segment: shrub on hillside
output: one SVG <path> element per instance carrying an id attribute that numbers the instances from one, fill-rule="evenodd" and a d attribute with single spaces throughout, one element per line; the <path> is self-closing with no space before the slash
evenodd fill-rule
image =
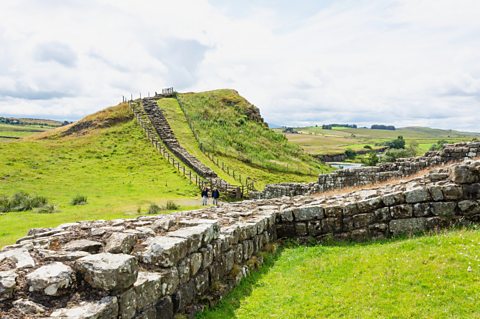
<path id="1" fill-rule="evenodd" d="M 406 143 L 403 137 L 404 136 L 398 136 L 397 139 L 390 141 L 386 142 L 385 144 L 388 148 L 393 149 L 404 149 L 405 147 L 405 143 Z"/>
<path id="2" fill-rule="evenodd" d="M 18 192 L 13 195 L 10 198 L 4 195 L 0 195 L 0 212 L 14 212 L 27 211 L 44 207 L 48 205 L 48 201 L 45 197 L 39 196 L 31 196 L 25 192 Z"/>
<path id="3" fill-rule="evenodd" d="M 437 142 L 430 147 L 430 151 L 438 151 L 442 149 L 443 149 L 445 144 L 448 144 L 448 141 L 442 139 L 442 140 L 437 141 Z"/>
<path id="4" fill-rule="evenodd" d="M 172 201 L 167 201 L 166 206 L 166 210 L 177 210 L 181 207 L 179 205 Z"/>
<path id="5" fill-rule="evenodd" d="M 78 195 L 74 197 L 71 202 L 71 205 L 75 206 L 79 205 L 83 205 L 87 204 L 87 197 L 82 195 Z"/>
<path id="6" fill-rule="evenodd" d="M 161 207 L 154 203 L 152 203 L 149 207 L 148 211 L 146 212 L 149 214 L 156 214 L 160 212 L 161 211 Z"/>
<path id="7" fill-rule="evenodd" d="M 34 211 L 35 213 L 44 214 L 50 214 L 55 212 L 56 210 L 54 205 L 51 204 L 47 204 L 41 207 L 35 208 Z"/>
<path id="8" fill-rule="evenodd" d="M 362 163 L 367 166 L 374 166 L 378 164 L 379 160 L 377 153 L 372 151 L 365 155 L 363 159 L 362 158 Z"/>
<path id="9" fill-rule="evenodd" d="M 397 159 L 402 158 L 407 158 L 415 156 L 415 153 L 410 150 L 402 149 L 391 149 L 386 152 L 382 158 L 382 162 L 395 162 Z"/>
<path id="10" fill-rule="evenodd" d="M 355 159 L 355 158 L 357 154 L 354 150 L 350 149 L 348 149 L 345 151 L 345 155 L 347 159 L 351 159 L 351 160 Z"/>

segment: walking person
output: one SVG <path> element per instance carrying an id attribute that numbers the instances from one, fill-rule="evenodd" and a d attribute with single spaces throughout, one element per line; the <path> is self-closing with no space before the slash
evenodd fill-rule
<path id="1" fill-rule="evenodd" d="M 212 192 L 213 204 L 217 206 L 218 206 L 218 200 L 220 196 L 219 190 L 216 187 Z"/>
<path id="2" fill-rule="evenodd" d="M 208 188 L 204 188 L 201 193 L 202 200 L 202 204 L 203 206 L 207 206 L 208 204 Z"/>

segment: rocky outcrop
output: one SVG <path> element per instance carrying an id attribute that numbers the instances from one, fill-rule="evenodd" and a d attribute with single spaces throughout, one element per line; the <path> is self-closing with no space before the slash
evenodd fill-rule
<path id="1" fill-rule="evenodd" d="M 273 198 L 281 196 L 290 196 L 305 195 L 337 189 L 342 189 L 348 187 L 352 187 L 363 186 L 383 182 L 397 178 L 403 178 L 417 173 L 428 168 L 466 159 L 472 159 L 480 156 L 480 142 L 473 142 L 471 143 L 459 143 L 450 145 L 446 145 L 442 151 L 434 152 L 428 152 L 422 157 L 400 159 L 392 163 L 382 163 L 377 166 L 342 169 L 329 174 L 320 175 L 317 183 L 292 183 L 270 184 L 261 192 L 250 192 L 250 198 Z"/>
<path id="2" fill-rule="evenodd" d="M 79 222 L 50 229 L 36 229 L 13 245 L 0 252 L 0 313 L 1 319 L 26 318 L 171 318 L 178 313 L 192 313 L 214 303 L 237 284 L 247 274 L 262 262 L 263 251 L 271 250 L 272 243 L 281 238 L 317 239 L 366 240 L 439 229 L 453 225 L 466 225 L 480 222 L 480 161 L 469 161 L 433 171 L 427 175 L 396 184 L 360 190 L 333 196 L 301 196 L 239 202 L 201 210 L 174 214 L 108 221 Z M 64 250 L 81 240 L 100 243 L 100 250 L 90 252 Z M 133 235 L 136 240 L 132 248 L 129 235 Z"/>

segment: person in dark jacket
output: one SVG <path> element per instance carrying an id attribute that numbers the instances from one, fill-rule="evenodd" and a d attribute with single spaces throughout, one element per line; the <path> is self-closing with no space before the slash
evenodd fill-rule
<path id="1" fill-rule="evenodd" d="M 202 205 L 204 206 L 208 205 L 208 188 L 204 188 L 201 193 L 202 201 Z"/>
<path id="2" fill-rule="evenodd" d="M 218 206 L 218 200 L 220 196 L 219 190 L 216 187 L 212 192 L 213 204 L 217 206 Z"/>

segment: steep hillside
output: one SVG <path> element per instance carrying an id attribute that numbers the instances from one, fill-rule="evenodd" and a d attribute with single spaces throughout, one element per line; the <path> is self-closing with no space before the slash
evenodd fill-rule
<path id="1" fill-rule="evenodd" d="M 139 207 L 144 215 L 150 202 L 164 203 L 168 200 L 172 200 L 186 208 L 197 203 L 191 200 L 197 195 L 197 189 L 176 173 L 172 166 L 159 156 L 144 137 L 144 133 L 133 119 L 128 106 L 124 104 L 98 113 L 71 125 L 37 135 L 33 138 L 7 143 L 0 143 L 0 194 L 11 195 L 20 191 L 25 191 L 31 194 L 44 196 L 52 203 L 58 206 L 59 212 L 52 214 L 37 214 L 30 212 L 0 214 L 0 246 L 13 242 L 33 227 L 50 227 L 62 223 L 88 219 L 107 219 L 137 215 Z M 74 206 L 70 204 L 72 198 L 80 194 L 88 197 L 88 204 L 83 206 Z"/>
<path id="2" fill-rule="evenodd" d="M 242 97 L 235 91 L 226 89 L 197 93 L 178 94 L 177 97 L 185 111 L 186 118 L 190 123 L 202 147 L 233 167 L 245 176 L 250 176 L 258 180 L 257 185 L 263 186 L 267 183 L 293 181 L 313 181 L 319 173 L 328 171 L 329 168 L 317 162 L 300 148 L 287 140 L 284 136 L 269 129 L 263 120 L 258 109 Z"/>

